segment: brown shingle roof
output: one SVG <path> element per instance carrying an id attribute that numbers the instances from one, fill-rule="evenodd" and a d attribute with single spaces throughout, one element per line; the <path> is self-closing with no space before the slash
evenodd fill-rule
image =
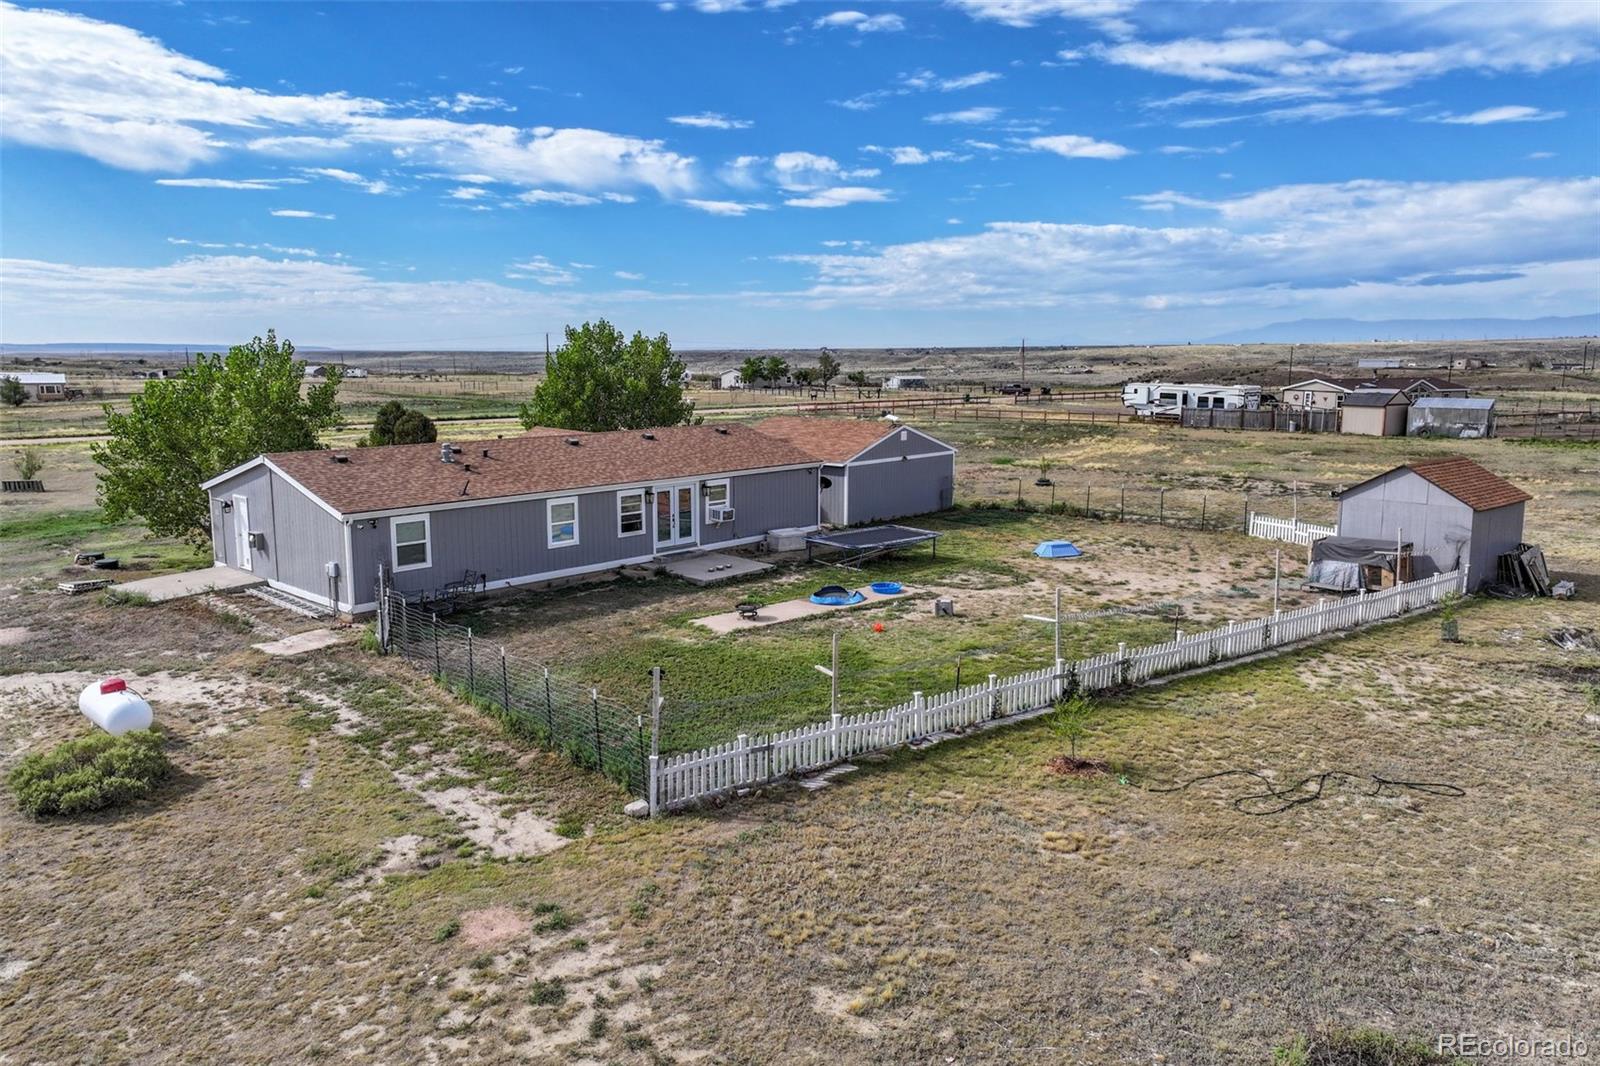
<path id="1" fill-rule="evenodd" d="M 455 463 L 440 462 L 440 444 L 273 453 L 267 459 L 342 514 L 488 500 L 502 497 L 706 476 L 773 467 L 814 465 L 818 460 L 793 444 L 737 423 L 723 426 L 682 426 L 650 430 L 655 439 L 646 439 L 640 431 L 526 436 L 460 443 Z M 580 440 L 577 446 L 567 443 L 568 437 Z"/>
<path id="2" fill-rule="evenodd" d="M 1402 465 L 1377 476 L 1382 477 L 1397 470 L 1408 469 L 1477 511 L 1488 510 L 1530 500 L 1532 496 L 1469 459 L 1458 456 L 1424 460 Z M 1353 491 L 1358 485 L 1337 494 L 1342 497 Z M 1378 478 L 1372 478 L 1360 484 L 1365 485 Z"/>
<path id="3" fill-rule="evenodd" d="M 844 463 L 888 435 L 896 428 L 894 424 L 876 420 L 823 418 L 812 416 L 775 416 L 759 422 L 756 428 L 760 433 L 790 442 L 817 459 L 832 463 Z"/>
<path id="4" fill-rule="evenodd" d="M 1533 499 L 1531 495 L 1487 470 L 1472 460 L 1462 457 L 1445 457 L 1406 464 L 1412 471 L 1476 510 L 1487 510 Z"/>
<path id="5" fill-rule="evenodd" d="M 1355 391 L 1345 396 L 1343 402 L 1345 407 L 1383 407 L 1396 403 L 1409 404 L 1409 396 L 1397 389 L 1363 388 Z"/>

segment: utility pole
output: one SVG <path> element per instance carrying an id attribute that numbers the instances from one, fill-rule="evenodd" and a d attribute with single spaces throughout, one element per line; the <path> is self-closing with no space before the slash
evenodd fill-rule
<path id="1" fill-rule="evenodd" d="M 1020 353 L 1020 381 L 1025 382 L 1027 366 L 1026 361 L 1026 343 L 1025 338 L 1022 338 Z"/>

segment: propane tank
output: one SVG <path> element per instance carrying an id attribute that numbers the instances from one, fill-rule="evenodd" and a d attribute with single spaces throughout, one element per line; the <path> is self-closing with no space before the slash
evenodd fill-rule
<path id="1" fill-rule="evenodd" d="M 112 677 L 89 685 L 81 692 L 79 702 L 80 711 L 95 724 L 113 736 L 119 736 L 131 731 L 149 729 L 154 721 L 149 703 L 128 687 L 124 679 Z"/>

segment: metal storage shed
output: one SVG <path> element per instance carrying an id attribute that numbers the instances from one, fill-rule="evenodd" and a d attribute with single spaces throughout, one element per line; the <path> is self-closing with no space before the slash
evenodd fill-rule
<path id="1" fill-rule="evenodd" d="M 955 448 L 920 430 L 893 422 L 782 416 L 761 421 L 756 428 L 764 434 L 786 440 L 820 460 L 821 522 L 836 526 L 848 526 L 912 516 L 945 509 L 953 505 Z"/>
<path id="2" fill-rule="evenodd" d="M 1413 545 L 1414 577 L 1423 578 L 1469 565 L 1467 588 L 1471 590 L 1496 579 L 1496 559 L 1522 542 L 1525 503 L 1533 497 L 1469 459 L 1449 456 L 1402 465 L 1334 495 L 1339 503 L 1339 536 L 1369 538 L 1392 544 L 1399 538 Z"/>
<path id="3" fill-rule="evenodd" d="M 1470 439 L 1493 436 L 1495 419 L 1495 400 L 1491 398 L 1442 397 L 1425 397 L 1414 402 L 1408 412 L 1408 436 L 1431 436 Z"/>

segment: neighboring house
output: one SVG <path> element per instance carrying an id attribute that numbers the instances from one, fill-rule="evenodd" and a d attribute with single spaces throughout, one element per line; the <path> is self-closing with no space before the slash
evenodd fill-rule
<path id="1" fill-rule="evenodd" d="M 823 462 L 819 483 L 821 522 L 836 526 L 848 526 L 927 513 L 948 508 L 953 505 L 955 448 L 920 430 L 890 422 L 875 420 L 837 420 L 790 416 L 765 419 L 755 427 L 762 433 L 785 440 Z"/>
<path id="2" fill-rule="evenodd" d="M 1281 391 L 1281 404 L 1286 407 L 1304 409 L 1336 410 L 1341 406 L 1345 397 L 1359 387 L 1360 382 L 1348 379 L 1332 378 L 1311 378 L 1285 386 Z"/>
<path id="3" fill-rule="evenodd" d="M 747 387 L 742 378 L 742 373 L 738 368 L 721 372 L 717 377 L 718 387 L 724 389 L 734 389 Z"/>
<path id="4" fill-rule="evenodd" d="M 363 368 L 338 364 L 337 368 L 343 378 L 348 379 L 364 378 L 368 377 L 368 371 Z M 309 364 L 305 367 L 304 376 L 308 378 L 325 378 L 329 367 L 317 364 Z"/>
<path id="5" fill-rule="evenodd" d="M 0 377 L 18 380 L 23 386 L 29 399 L 37 401 L 48 401 L 63 400 L 67 398 L 66 376 L 60 373 L 16 371 L 0 371 Z"/>
<path id="6" fill-rule="evenodd" d="M 1463 356 L 1459 356 L 1452 359 L 1451 366 L 1453 370 L 1468 370 L 1484 368 L 1487 364 L 1485 359 L 1480 358 Z"/>
<path id="7" fill-rule="evenodd" d="M 1475 589 L 1496 579 L 1496 559 L 1522 542 L 1525 503 L 1533 497 L 1467 458 L 1449 457 L 1404 464 L 1334 495 L 1339 504 L 1338 536 L 1411 543 L 1415 578 L 1421 578 L 1469 564 L 1468 589 Z"/>
<path id="8" fill-rule="evenodd" d="M 1408 410 L 1407 434 L 1413 436 L 1431 436 L 1469 439 L 1493 436 L 1495 426 L 1495 399 L 1486 397 L 1474 398 L 1447 396 L 1443 397 L 1424 397 L 1415 401 Z"/>
<path id="9" fill-rule="evenodd" d="M 915 375 L 892 375 L 885 380 L 882 387 L 886 389 L 925 389 L 929 388 L 928 380 L 923 376 Z"/>
<path id="10" fill-rule="evenodd" d="M 1421 377 L 1382 377 L 1360 384 L 1362 388 L 1375 388 L 1397 389 L 1405 393 L 1409 399 L 1414 400 L 1427 396 L 1452 396 L 1467 397 L 1470 391 L 1467 387 L 1440 379 Z"/>
<path id="11" fill-rule="evenodd" d="M 651 561 L 668 553 L 757 542 L 774 529 L 818 527 L 820 460 L 794 443 L 741 424 L 582 434 L 549 432 L 485 441 L 265 454 L 208 481 L 215 563 L 250 570 L 279 589 L 349 614 L 372 611 L 379 566 L 388 566 L 397 591 L 419 593 L 478 574 L 490 589 L 539 582 Z"/>
<path id="12" fill-rule="evenodd" d="M 1348 434 L 1387 436 L 1404 436 L 1407 428 L 1407 410 L 1411 404 L 1406 394 L 1396 389 L 1360 388 L 1345 396 L 1343 401 L 1340 432 Z"/>

